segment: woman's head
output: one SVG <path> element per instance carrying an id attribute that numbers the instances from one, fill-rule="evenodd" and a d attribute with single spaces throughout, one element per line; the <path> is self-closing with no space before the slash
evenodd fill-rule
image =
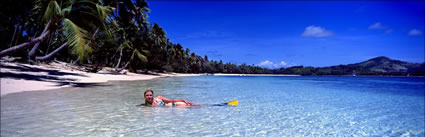
<path id="1" fill-rule="evenodd" d="M 147 89 L 146 91 L 145 89 L 144 95 L 145 101 L 151 104 L 152 104 L 154 96 L 154 94 L 153 90 L 149 89 Z"/>

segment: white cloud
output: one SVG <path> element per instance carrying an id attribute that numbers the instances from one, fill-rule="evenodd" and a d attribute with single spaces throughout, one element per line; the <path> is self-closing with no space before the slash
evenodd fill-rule
<path id="1" fill-rule="evenodd" d="M 385 34 L 386 33 L 388 34 L 393 32 L 393 29 L 384 25 L 379 22 L 376 23 L 369 26 L 370 31 L 371 30 L 385 30 Z"/>
<path id="2" fill-rule="evenodd" d="M 379 22 L 378 22 L 374 24 L 369 26 L 369 29 L 384 29 L 385 27 Z"/>
<path id="3" fill-rule="evenodd" d="M 268 60 L 265 60 L 258 64 L 259 67 L 267 68 L 271 69 L 275 69 L 284 67 L 288 67 L 289 66 L 286 62 L 282 61 L 279 63 L 274 63 Z"/>
<path id="4" fill-rule="evenodd" d="M 269 61 L 270 60 L 266 60 L 262 62 L 258 65 L 261 66 L 269 66 L 273 65 L 273 62 Z"/>
<path id="5" fill-rule="evenodd" d="M 284 66 L 288 65 L 286 64 L 288 63 L 286 63 L 282 61 L 281 61 L 279 65 Z"/>
<path id="6" fill-rule="evenodd" d="M 315 26 L 311 25 L 313 26 L 310 26 L 306 27 L 304 32 L 303 32 L 302 36 L 311 37 L 322 37 L 331 36 L 333 33 L 323 28 Z"/>
<path id="7" fill-rule="evenodd" d="M 417 29 L 413 29 L 409 31 L 408 34 L 408 35 L 413 36 L 417 36 L 422 34 L 423 33 L 419 30 Z"/>

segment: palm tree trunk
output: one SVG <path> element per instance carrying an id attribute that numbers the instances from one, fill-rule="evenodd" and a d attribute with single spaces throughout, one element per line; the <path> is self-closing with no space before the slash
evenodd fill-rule
<path id="1" fill-rule="evenodd" d="M 118 61 L 118 62 L 115 67 L 115 71 L 119 72 L 118 69 L 119 66 L 121 62 L 123 50 L 122 48 L 120 51 L 120 57 Z"/>
<path id="2" fill-rule="evenodd" d="M 91 40 L 94 41 L 96 35 L 99 31 L 100 28 L 98 27 L 93 34 Z"/>
<path id="3" fill-rule="evenodd" d="M 48 42 L 48 46 L 46 51 L 45 54 L 46 56 L 49 52 L 49 50 L 51 46 L 52 41 L 53 37 L 52 39 L 53 35 L 52 33 L 50 36 L 49 34 Z"/>
<path id="4" fill-rule="evenodd" d="M 29 53 L 28 55 L 27 62 L 31 64 L 37 64 L 37 62 L 35 62 L 35 56 L 36 50 L 32 50 L 34 49 L 38 49 L 38 48 L 41 43 L 42 42 L 38 42 L 38 44 L 37 42 Z"/>
<path id="5" fill-rule="evenodd" d="M 66 41 L 63 45 L 58 48 L 47 55 L 40 57 L 36 57 L 35 60 L 38 61 L 43 61 L 49 59 L 59 52 L 61 50 L 69 44 L 67 43 Z"/>
<path id="6" fill-rule="evenodd" d="M 28 59 L 30 60 L 34 60 L 35 58 L 35 54 L 38 48 L 41 43 L 42 42 L 39 42 L 35 44 L 31 50 L 28 55 Z"/>
<path id="7" fill-rule="evenodd" d="M 41 42 L 47 38 L 48 34 L 50 34 L 51 31 L 49 30 L 48 29 L 50 25 L 50 22 L 46 25 L 45 30 L 47 31 L 42 31 L 45 33 L 43 33 L 38 37 L 28 42 L 23 43 L 19 45 L 6 49 L 0 52 L 0 58 L 11 54 L 24 49 L 29 48 L 35 45 L 36 44 Z"/>
<path id="8" fill-rule="evenodd" d="M 87 62 L 90 64 L 92 64 L 92 63 L 89 58 L 87 58 Z"/>
<path id="9" fill-rule="evenodd" d="M 75 65 L 80 59 L 80 57 L 78 57 L 75 61 L 71 61 L 71 63 Z"/>
<path id="10" fill-rule="evenodd" d="M 14 44 L 12 45 L 16 45 L 19 40 L 19 37 L 21 33 L 22 35 L 22 31 L 20 27 L 21 25 L 16 26 L 18 27 L 18 34 L 16 35 L 16 39 Z"/>
<path id="11" fill-rule="evenodd" d="M 121 70 L 127 68 L 128 64 L 129 66 L 130 61 L 131 60 L 127 61 L 128 62 L 124 65 L 125 66 L 121 68 Z"/>
<path id="12" fill-rule="evenodd" d="M 40 42 L 36 43 L 35 45 L 28 54 L 28 59 L 31 60 L 35 60 L 35 56 L 40 44 L 42 43 Z M 48 29 L 48 27 L 45 27 L 45 28 L 42 33 L 42 34 L 46 32 Z M 49 21 L 48 25 L 50 23 Z M 50 34 L 49 36 L 51 36 Z M 47 53 L 46 54 L 47 56 Z"/>
<path id="13" fill-rule="evenodd" d="M 40 42 L 46 39 L 47 38 L 47 34 L 51 32 L 49 31 L 45 32 L 47 33 L 42 34 L 38 37 L 37 38 L 32 40 L 28 42 L 23 43 L 19 45 L 6 49 L 0 52 L 0 57 L 3 57 L 11 54 L 24 49 L 29 48 L 35 45 L 35 44 Z"/>
<path id="14" fill-rule="evenodd" d="M 127 60 L 127 63 L 121 68 L 114 70 L 117 72 L 119 72 L 126 68 L 129 64 L 130 63 L 130 59 L 128 62 Z"/>
<path id="15" fill-rule="evenodd" d="M 12 47 L 13 42 L 18 28 L 18 25 L 16 25 L 12 38 L 11 43 L 10 41 L 9 47 Z"/>

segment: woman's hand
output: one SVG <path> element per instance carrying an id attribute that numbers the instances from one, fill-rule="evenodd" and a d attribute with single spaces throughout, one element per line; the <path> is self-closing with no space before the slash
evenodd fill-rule
<path id="1" fill-rule="evenodd" d="M 193 105 L 193 103 L 184 99 L 183 98 L 183 102 L 187 104 L 188 105 Z"/>

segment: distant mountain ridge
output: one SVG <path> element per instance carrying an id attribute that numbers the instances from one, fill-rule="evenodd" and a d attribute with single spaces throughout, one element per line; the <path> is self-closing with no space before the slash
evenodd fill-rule
<path id="1" fill-rule="evenodd" d="M 284 68 L 277 70 L 280 71 L 275 73 L 287 74 L 310 75 L 371 75 L 394 76 L 425 76 L 425 63 L 412 63 L 396 60 L 394 60 L 384 56 L 373 58 L 359 63 L 344 65 L 340 65 L 325 67 L 310 67 L 296 66 L 288 68 Z"/>
<path id="2" fill-rule="evenodd" d="M 366 61 L 354 64 L 350 64 L 346 66 L 351 67 L 356 70 L 357 69 L 365 73 L 369 73 L 390 74 L 396 74 L 400 73 L 401 75 L 406 74 L 406 75 L 414 73 L 414 74 L 419 73 L 415 70 L 420 70 L 420 68 L 424 69 L 424 63 L 412 63 L 396 60 L 391 59 L 387 57 L 381 56 L 382 57 L 377 57 Z"/>

